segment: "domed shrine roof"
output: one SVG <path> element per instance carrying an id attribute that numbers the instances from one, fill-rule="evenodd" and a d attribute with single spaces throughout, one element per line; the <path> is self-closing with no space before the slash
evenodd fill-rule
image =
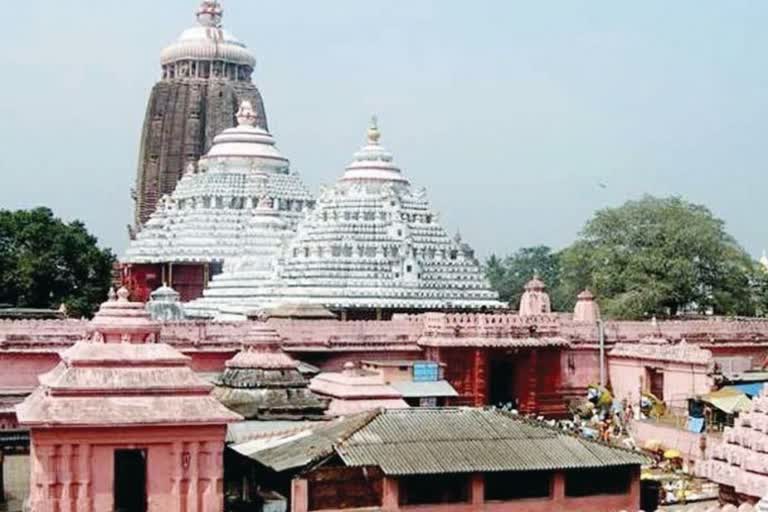
<path id="1" fill-rule="evenodd" d="M 198 26 L 185 30 L 176 41 L 163 50 L 161 57 L 161 64 L 165 65 L 187 60 L 194 61 L 222 61 L 254 68 L 256 63 L 254 56 L 243 43 L 222 28 L 223 9 L 218 1 L 203 0 L 197 12 Z"/>
<path id="2" fill-rule="evenodd" d="M 385 382 L 381 374 L 374 372 L 357 368 L 353 362 L 346 362 L 342 373 L 328 372 L 321 373 L 313 378 L 310 384 L 310 389 L 314 392 L 330 398 L 330 403 L 327 414 L 333 416 L 339 416 L 355 414 L 380 408 L 385 409 L 399 409 L 408 407 L 400 391 Z"/>
<path id="3" fill-rule="evenodd" d="M 551 303 L 550 298 L 546 291 L 546 285 L 536 274 L 525 286 L 523 295 L 521 297 L 518 312 L 520 316 L 536 316 L 551 313 Z"/>
<path id="4" fill-rule="evenodd" d="M 243 415 L 246 419 L 269 420 L 287 420 L 322 419 L 328 406 L 328 401 L 319 397 L 309 390 L 309 381 L 299 372 L 299 363 L 280 350 L 276 344 L 267 344 L 260 346 L 252 346 L 240 352 L 226 363 L 226 369 L 219 379 L 214 390 L 214 396 L 231 410 Z"/>
<path id="5" fill-rule="evenodd" d="M 590 290 L 586 289 L 578 294 L 576 303 L 574 310 L 573 320 L 576 322 L 587 323 L 594 323 L 600 320 L 601 315 L 599 306 L 595 299 L 594 295 Z"/>
<path id="6" fill-rule="evenodd" d="M 335 186 L 324 188 L 315 207 L 300 223 L 295 234 L 290 238 L 268 286 L 250 286 L 245 273 L 235 272 L 227 277 L 227 286 L 217 287 L 215 281 L 203 300 L 224 310 L 252 311 L 287 304 L 318 304 L 331 309 L 355 308 L 424 309 L 473 309 L 501 307 L 497 293 L 492 290 L 469 246 L 450 237 L 440 224 L 438 214 L 432 211 L 423 189 L 413 190 L 391 155 L 380 143 L 381 134 L 375 121 L 369 129 L 367 143 L 356 155 Z"/>
<path id="7" fill-rule="evenodd" d="M 260 235 L 267 216 L 271 234 L 274 230 L 293 229 L 306 210 L 312 207 L 314 200 L 298 175 L 290 172 L 288 160 L 276 149 L 274 139 L 267 131 L 256 125 L 256 114 L 250 102 L 243 101 L 237 115 L 238 126 L 224 131 L 216 137 L 209 153 L 200 160 L 197 166 L 191 165 L 177 185 L 172 195 L 163 197 L 157 209 L 130 245 L 123 260 L 127 263 L 192 262 L 220 262 L 227 258 L 242 255 L 246 238 Z"/>

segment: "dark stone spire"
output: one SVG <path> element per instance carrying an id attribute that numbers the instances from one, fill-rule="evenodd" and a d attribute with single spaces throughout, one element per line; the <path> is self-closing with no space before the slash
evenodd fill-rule
<path id="1" fill-rule="evenodd" d="M 236 115 L 241 101 L 250 101 L 256 113 L 256 124 L 267 129 L 267 122 L 261 94 L 251 79 L 256 60 L 243 44 L 221 27 L 222 10 L 217 2 L 203 1 L 197 15 L 197 26 L 185 30 L 175 42 L 162 51 L 162 79 L 153 87 L 147 109 L 141 137 L 135 194 L 135 224 L 138 230 L 154 211 L 161 197 L 172 192 L 190 162 L 195 162 L 210 149 L 214 137 L 221 132 L 236 125 Z"/>

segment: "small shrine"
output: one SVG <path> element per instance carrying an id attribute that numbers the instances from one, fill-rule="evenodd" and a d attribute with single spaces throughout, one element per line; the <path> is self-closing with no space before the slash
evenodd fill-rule
<path id="1" fill-rule="evenodd" d="M 551 303 L 550 298 L 547 292 L 545 283 L 536 275 L 525 285 L 523 295 L 521 296 L 519 308 L 519 315 L 523 317 L 543 315 L 551 313 Z"/>
<path id="2" fill-rule="evenodd" d="M 585 290 L 578 294 L 576 304 L 574 308 L 573 321 L 580 323 L 597 323 L 601 318 L 600 308 L 593 293 L 589 290 Z"/>
<path id="3" fill-rule="evenodd" d="M 327 409 L 329 400 L 321 398 L 309 390 L 309 381 L 300 371 L 298 362 L 280 350 L 278 333 L 265 327 L 263 343 L 251 342 L 248 349 L 242 351 L 226 363 L 226 369 L 218 379 L 214 394 L 217 399 L 231 410 L 243 416 L 247 420 L 282 421 L 322 420 Z"/>
<path id="4" fill-rule="evenodd" d="M 383 377 L 379 372 L 357 368 L 353 362 L 346 362 L 342 372 L 324 372 L 313 378 L 310 384 L 310 389 L 317 394 L 329 398 L 330 402 L 327 414 L 331 416 L 344 416 L 377 409 L 396 409 L 409 407 L 401 392 L 385 382 Z"/>
<path id="5" fill-rule="evenodd" d="M 223 453 L 227 424 L 243 419 L 211 397 L 212 386 L 196 375 L 188 366 L 188 358 L 167 344 L 157 343 L 158 325 L 150 319 L 142 304 L 128 302 L 128 291 L 123 288 L 105 303 L 91 325 L 89 337 L 61 353 L 61 363 L 53 370 L 39 377 L 40 385 L 16 410 L 20 424 L 30 428 L 31 454 L 30 510 L 68 512 L 135 511 L 221 512 L 223 508 Z"/>

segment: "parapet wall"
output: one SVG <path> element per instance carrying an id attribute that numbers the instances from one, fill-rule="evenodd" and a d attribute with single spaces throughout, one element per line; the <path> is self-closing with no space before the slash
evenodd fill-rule
<path id="1" fill-rule="evenodd" d="M 417 315 L 397 315 L 388 321 L 356 321 L 281 319 L 270 319 L 267 324 L 276 330 L 286 346 L 342 349 L 346 346 L 357 348 L 370 345 L 415 345 L 422 336 L 460 337 L 506 337 L 559 336 L 575 344 L 597 344 L 599 340 L 597 324 L 574 322 L 568 314 L 550 314 L 526 317 L 505 313 L 489 314 L 426 313 Z M 768 343 L 768 319 L 736 319 L 714 318 L 705 320 L 677 321 L 609 321 L 604 324 L 607 345 L 621 342 L 634 343 L 651 338 L 659 338 L 674 342 L 685 340 L 710 349 L 720 344 L 757 346 Z M 15 350 L 60 350 L 85 337 L 89 323 L 84 320 L 2 320 L 0 324 L 0 351 Z M 179 349 L 237 349 L 247 341 L 252 322 L 179 321 L 162 324 L 161 340 Z"/>

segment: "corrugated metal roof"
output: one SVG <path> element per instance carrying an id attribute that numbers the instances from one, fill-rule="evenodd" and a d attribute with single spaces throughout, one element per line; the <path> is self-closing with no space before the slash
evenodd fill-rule
<path id="1" fill-rule="evenodd" d="M 285 435 L 307 429 L 318 424 L 316 421 L 302 421 L 273 420 L 269 421 L 244 421 L 227 425 L 226 443 L 241 444 L 252 440 L 280 435 Z"/>
<path id="2" fill-rule="evenodd" d="M 360 428 L 373 418 L 377 412 L 373 411 L 330 422 L 312 427 L 300 432 L 292 432 L 281 435 L 247 442 L 232 446 L 235 451 L 279 472 L 308 465 L 333 453 L 334 447 Z"/>
<path id="3" fill-rule="evenodd" d="M 576 437 L 551 428 L 514 417 L 503 411 L 472 409 L 385 410 L 336 449 L 344 462 L 350 466 L 379 466 L 387 475 L 399 475 L 502 471 L 522 471 L 604 467 L 644 464 L 648 460 L 641 454 Z"/>
<path id="4" fill-rule="evenodd" d="M 700 397 L 703 402 L 708 403 L 726 413 L 731 414 L 747 411 L 751 408 L 752 400 L 743 392 L 736 388 L 729 386 L 707 394 Z"/>
<path id="5" fill-rule="evenodd" d="M 442 380 L 440 381 L 426 381 L 416 382 L 410 381 L 394 382 L 390 385 L 401 393 L 403 397 L 408 398 L 435 397 L 456 397 L 459 393 L 446 381 Z"/>
<path id="6" fill-rule="evenodd" d="M 281 442 L 252 446 L 242 453 L 277 471 L 304 466 L 336 451 L 347 466 L 378 466 L 387 475 L 403 475 L 478 472 L 546 470 L 640 465 L 649 462 L 642 454 L 580 438 L 543 425 L 519 418 L 503 411 L 465 408 L 455 409 L 439 408 L 435 409 L 409 409 L 378 411 L 371 414 L 354 416 L 317 429 L 304 436 L 288 436 Z"/>

